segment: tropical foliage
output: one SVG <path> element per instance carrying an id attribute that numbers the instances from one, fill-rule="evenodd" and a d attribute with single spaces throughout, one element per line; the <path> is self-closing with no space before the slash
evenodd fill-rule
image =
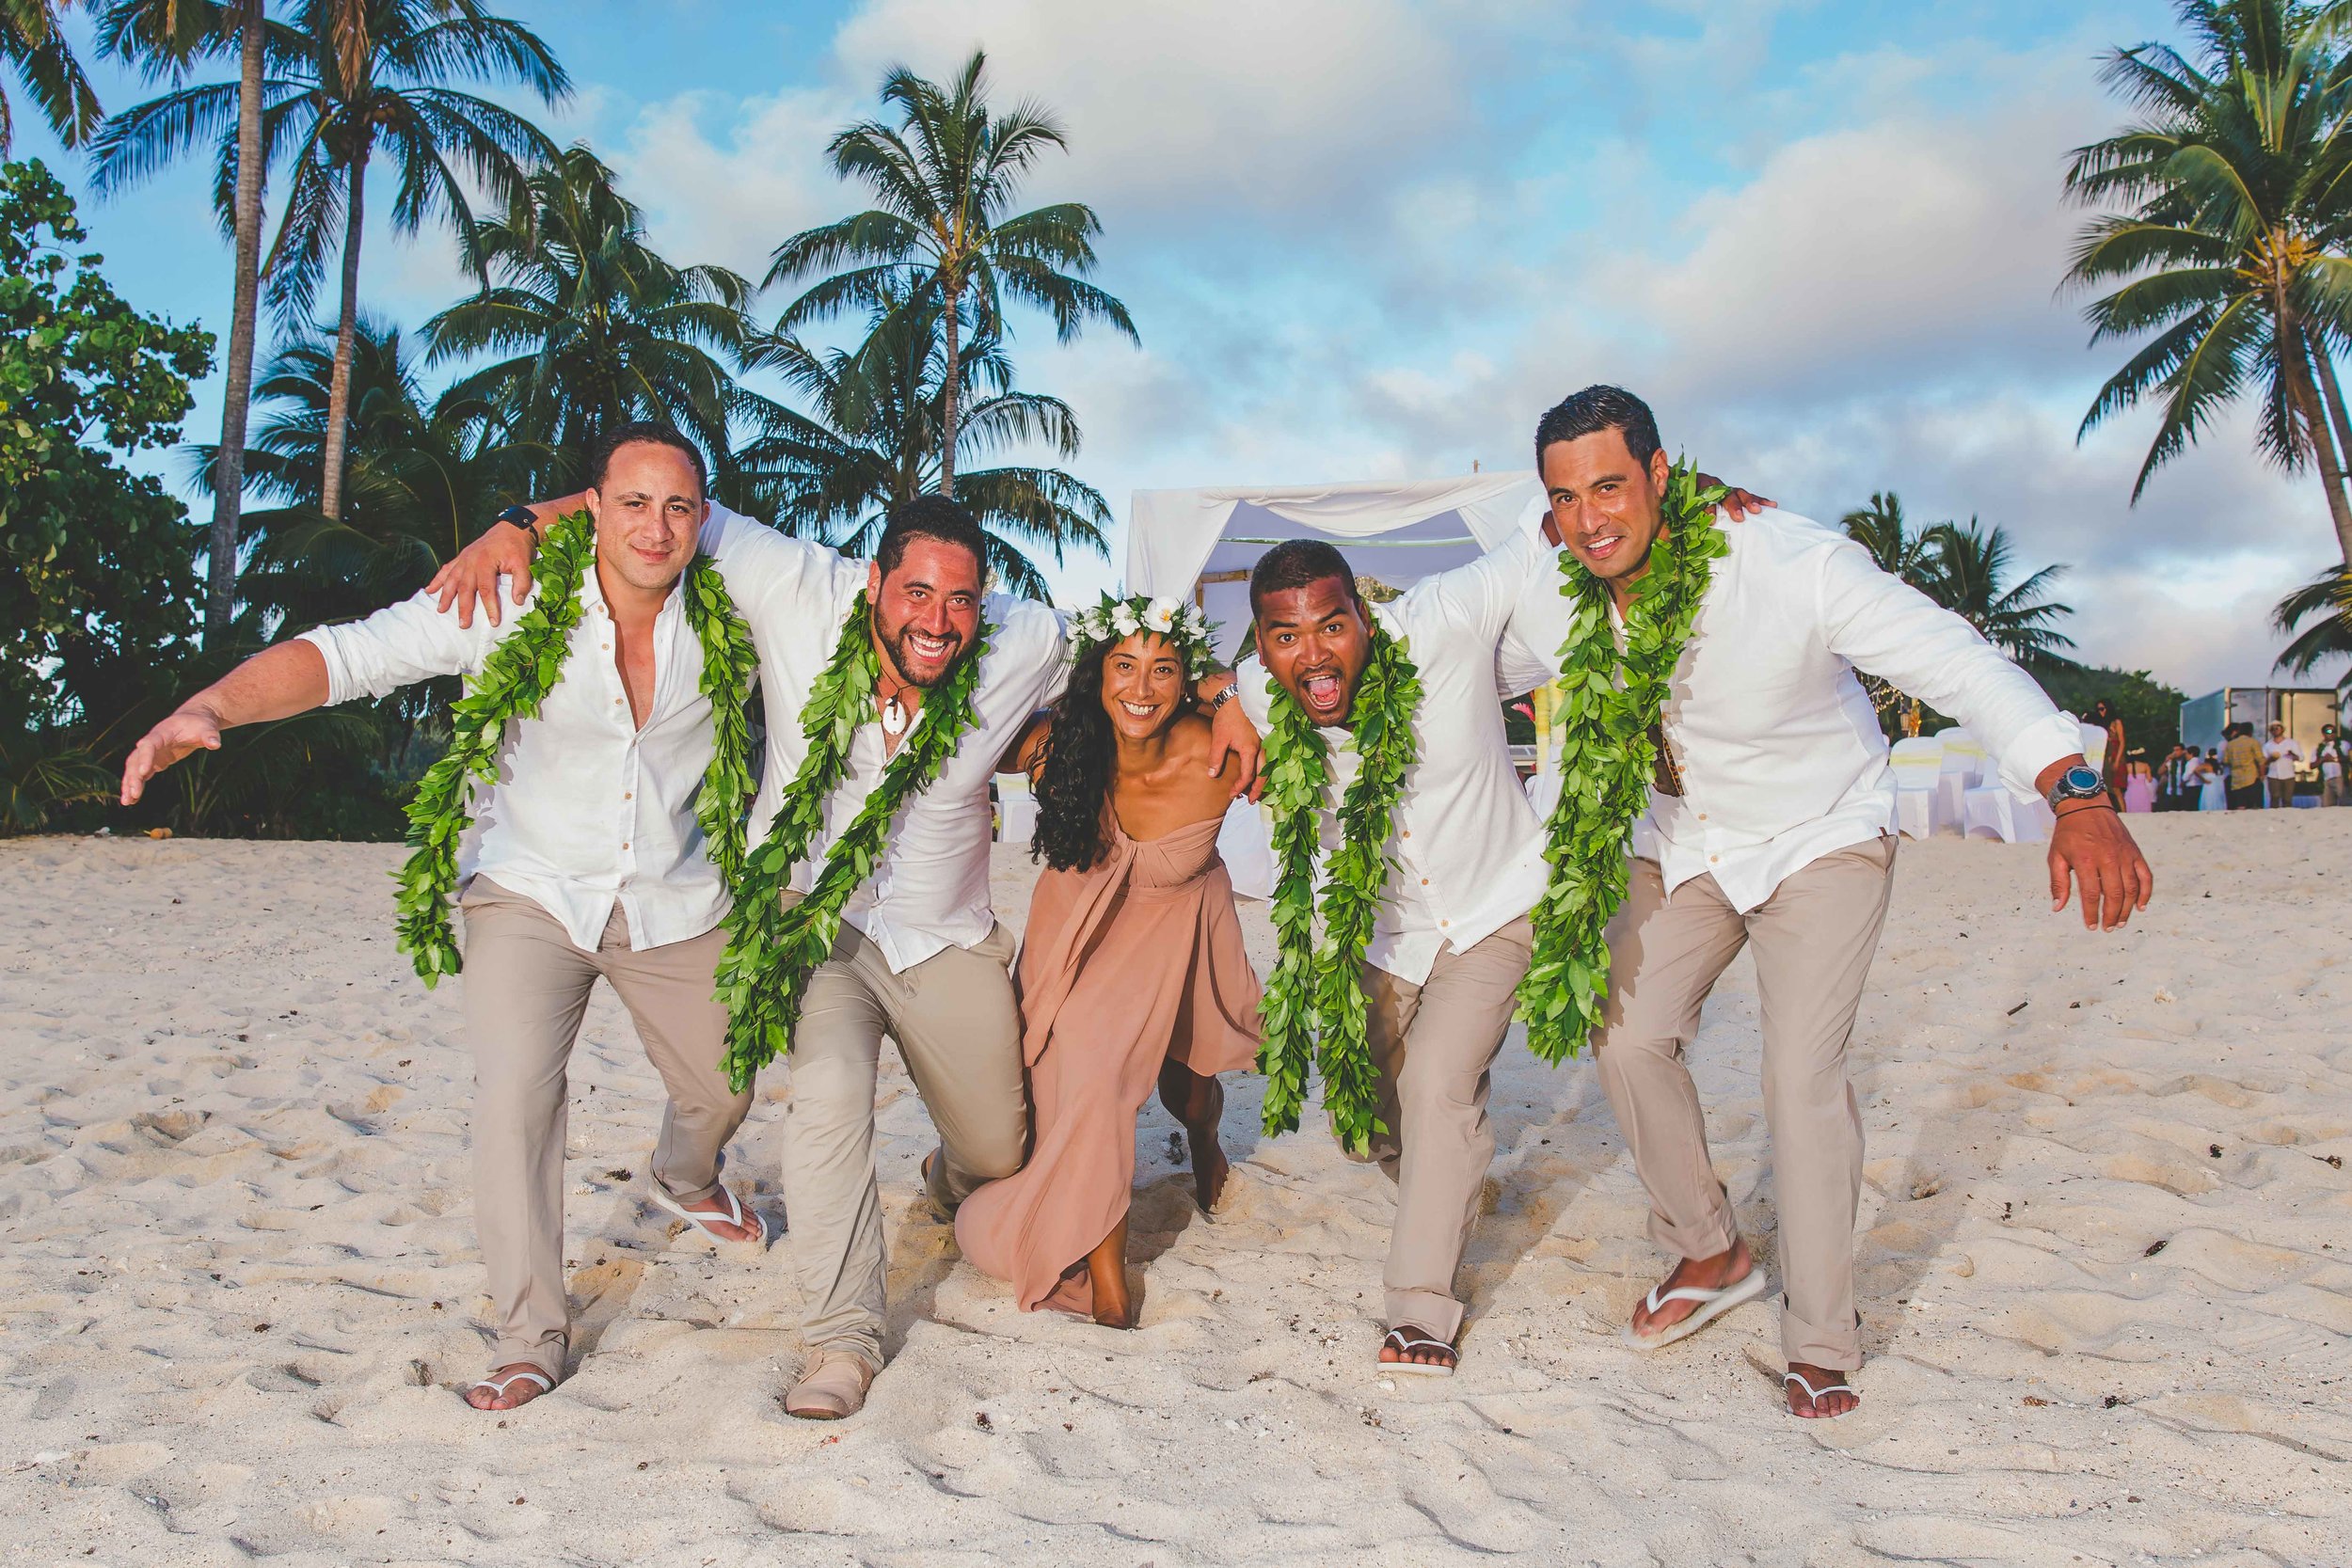
<path id="1" fill-rule="evenodd" d="M 1008 298 L 1046 310 L 1064 342 L 1074 339 L 1089 321 L 1100 321 L 1133 341 L 1139 341 L 1124 305 L 1089 281 L 1100 220 L 1085 203 L 1061 203 L 1013 214 L 1021 182 L 1044 152 L 1067 146 L 1059 126 L 1041 106 L 1026 103 L 996 115 L 988 102 L 984 54 L 976 50 L 946 88 L 899 68 L 888 72 L 880 94 L 898 121 L 867 120 L 840 131 L 827 149 L 835 174 L 868 186 L 877 206 L 795 236 L 775 249 L 767 283 L 817 278 L 783 313 L 777 332 L 787 335 L 847 309 L 883 309 L 894 316 L 913 312 L 935 319 L 944 353 L 937 458 L 946 488 L 954 479 L 962 407 L 961 337 L 1002 335 Z"/>
<path id="2" fill-rule="evenodd" d="M 119 457 L 171 443 L 192 401 L 188 383 L 208 369 L 211 337 L 134 310 L 77 248 L 87 238 L 69 196 L 42 164 L 0 166 L 0 727 L 48 738 L 10 749 L 11 766 L 28 768 L 72 744 L 95 743 L 135 709 L 154 683 L 153 668 L 178 666 L 175 640 L 194 613 L 195 578 L 185 511 L 152 476 L 131 473 Z"/>
<path id="3" fill-rule="evenodd" d="M 72 0 L 0 0 L 0 56 L 24 92 L 29 96 L 62 144 L 69 149 L 82 146 L 96 129 L 103 115 L 99 101 L 61 30 L 60 16 Z M 0 91 L 0 157 L 10 152 L 14 136 L 14 108 L 5 91 Z"/>
<path id="4" fill-rule="evenodd" d="M 2158 425 L 2132 494 L 2136 503 L 2157 467 L 2187 449 L 2230 404 L 2253 400 L 2262 451 L 2287 472 L 2315 467 L 2343 558 L 2352 559 L 2352 496 L 2345 487 L 2352 430 L 2332 357 L 2352 331 L 2352 261 L 2344 248 L 2352 229 L 2352 66 L 2344 48 L 2346 6 L 2280 0 L 2182 0 L 2175 9 L 2195 43 L 2194 55 L 2153 42 L 2113 53 L 2104 77 L 2137 116 L 2124 130 L 2076 150 L 2066 177 L 2071 198 L 2104 211 L 2083 229 L 2067 277 L 2078 289 L 2107 289 L 2087 308 L 2093 341 L 2137 341 L 2138 347 L 2100 390 L 2082 423 L 2083 433 L 2147 400 L 2158 404 Z"/>
<path id="5" fill-rule="evenodd" d="M 2051 564 L 2012 582 L 2012 545 L 2001 527 L 1984 528 L 1973 517 L 1965 525 L 1946 521 L 1915 530 L 1907 520 L 1898 493 L 1875 492 L 1867 506 L 1847 512 L 1841 521 L 1845 531 L 1868 550 L 1878 565 L 1944 608 L 1961 615 L 2001 650 L 2040 677 L 2076 668 L 2068 653 L 2075 644 L 2057 627 L 2074 610 L 2048 597 L 2049 589 L 2070 569 L 2065 564 Z M 1892 734 L 1916 733 L 1932 711 L 1877 677 L 1865 675 L 1864 683 Z"/>
<path id="6" fill-rule="evenodd" d="M 511 219 L 486 219 L 476 228 L 479 255 L 492 283 L 437 315 L 426 325 L 434 363 L 503 355 L 460 378 L 448 398 L 483 408 L 511 444 L 529 445 L 542 454 L 530 478 L 545 495 L 570 491 L 585 481 L 579 462 L 605 429 L 638 419 L 666 419 L 723 458 L 745 397 L 733 379 L 755 333 L 744 311 L 754 291 L 743 277 L 721 266 L 672 264 L 647 245 L 641 212 L 614 187 L 612 171 L 582 143 L 525 181 L 525 201 Z"/>
<path id="7" fill-rule="evenodd" d="M 2292 638 L 2274 666 L 2296 676 L 2307 675 L 2319 665 L 2352 656 L 2352 576 L 2338 564 L 2329 566 L 2280 602 L 2273 614 L 2274 630 Z"/>
<path id="8" fill-rule="evenodd" d="M 993 331 L 961 341 L 959 380 L 971 395 L 953 437 L 960 462 L 951 472 L 945 453 L 946 349 L 936 313 L 884 306 L 875 309 L 866 339 L 857 348 L 819 351 L 792 339 L 770 340 L 758 362 L 780 374 L 803 409 L 761 402 L 756 431 L 737 454 L 739 489 L 727 499 L 792 531 L 830 540 L 862 554 L 878 542 L 888 507 L 917 495 L 948 491 L 974 512 L 990 534 L 992 566 L 1010 591 L 1046 597 L 1045 578 L 1023 546 L 1050 549 L 1057 564 L 1072 545 L 1104 554 L 1110 510 L 1099 492 L 1058 468 L 1023 463 L 975 468 L 973 462 L 999 450 L 1041 447 L 1074 456 L 1082 439 L 1073 412 L 1057 398 L 1015 389 L 1010 357 Z"/>
<path id="9" fill-rule="evenodd" d="M 749 314 L 761 287 L 724 268 L 665 257 L 607 165 L 585 144 L 560 150 L 528 119 L 475 87 L 553 103 L 569 90 L 564 69 L 536 35 L 473 0 L 112 0 L 94 8 L 99 49 L 155 85 L 156 96 L 101 122 L 94 101 L 78 110 L 102 194 L 202 156 L 223 231 L 238 247 L 222 439 L 186 448 L 191 482 L 213 498 L 212 529 L 199 531 L 157 482 L 125 474 L 106 452 L 172 442 L 211 341 L 89 295 L 75 308 L 135 324 L 100 333 L 124 378 L 113 412 L 43 414 L 0 540 L 13 564 L 0 724 L 0 830 L 94 819 L 114 732 L 268 641 L 408 594 L 508 503 L 578 488 L 587 450 L 614 422 L 649 417 L 674 422 L 705 448 L 720 499 L 855 552 L 872 547 L 890 505 L 928 491 L 953 493 L 983 520 L 999 582 L 1041 596 L 1048 564 L 1105 549 L 1105 499 L 1060 466 L 1081 450 L 1075 412 L 1016 380 L 1012 312 L 1034 306 L 1065 341 L 1091 323 L 1135 337 L 1124 307 L 1089 281 L 1099 223 L 1083 204 L 1017 210 L 1021 179 L 1064 139 L 1042 107 L 991 108 L 978 57 L 944 88 L 898 71 L 882 87 L 890 124 L 861 122 L 834 138 L 834 167 L 871 190 L 875 210 L 783 245 L 770 282 L 822 272 L 766 331 Z M 394 697 L 261 727 L 176 768 L 129 819 L 197 831 L 395 835 L 403 799 L 449 741 L 455 682 L 434 682 Z M 446 230 L 475 282 L 465 295 L 408 329 L 362 309 L 362 245 L 370 187 L 388 182 L 393 231 Z M 0 2 L 0 50 L 49 39 L 63 4 Z M 10 308 L 40 309 L 43 265 L 20 243 Z M 26 235 L 63 196 L 52 181 L 15 219 Z M 279 341 L 255 366 L 258 306 L 274 306 Z M 840 338 L 802 336 L 846 309 L 858 329 Z"/>

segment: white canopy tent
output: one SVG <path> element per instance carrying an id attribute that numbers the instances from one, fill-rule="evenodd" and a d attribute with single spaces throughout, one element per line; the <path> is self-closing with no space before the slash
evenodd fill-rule
<path id="1" fill-rule="evenodd" d="M 1534 531 L 1541 523 L 1545 500 L 1538 475 L 1529 469 L 1431 480 L 1266 487 L 1226 487 L 1134 492 L 1131 509 L 1126 576 L 1128 593 L 1195 599 L 1216 626 L 1216 652 L 1230 658 L 1250 623 L 1247 578 L 1264 549 L 1292 538 L 1322 539 L 1342 549 L 1358 573 L 1400 591 L 1425 576 L 1467 563 L 1520 530 Z M 1238 893 L 1258 897 L 1270 896 L 1274 877 L 1266 824 L 1255 806 L 1237 800 L 1220 832 L 1219 847 Z"/>
<path id="2" fill-rule="evenodd" d="M 1359 573 L 1399 590 L 1430 574 L 1466 563 L 1509 537 L 1514 530 L 1540 527 L 1544 498 L 1537 474 L 1525 470 L 1428 480 L 1311 485 L 1136 491 L 1131 505 L 1126 578 L 1129 593 L 1193 597 L 1218 626 L 1217 652 L 1230 657 L 1248 628 L 1248 573 L 1267 546 L 1293 538 L 1322 539 L 1343 549 Z"/>

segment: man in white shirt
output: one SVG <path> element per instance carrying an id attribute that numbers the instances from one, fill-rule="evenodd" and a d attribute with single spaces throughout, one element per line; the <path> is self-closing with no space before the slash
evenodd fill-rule
<path id="1" fill-rule="evenodd" d="M 932 495 L 893 507 L 872 562 L 859 561 L 714 507 L 703 542 L 743 615 L 759 656 L 768 716 L 768 759 L 751 833 L 761 844 L 809 750 L 799 715 L 862 594 L 870 603 L 877 689 L 850 740 L 847 775 L 824 806 L 824 823 L 792 874 L 793 897 L 806 893 L 829 851 L 880 784 L 884 766 L 919 721 L 926 695 L 955 673 L 987 629 L 974 698 L 975 719 L 937 779 L 900 807 L 871 871 L 846 906 L 832 958 L 810 975 L 790 1054 L 784 1153 L 790 1256 L 803 1293 L 807 1362 L 784 1402 L 789 1415 L 835 1419 L 859 1411 L 882 1363 L 885 1256 L 873 1150 L 881 1039 L 893 1037 L 941 1137 L 923 1172 L 932 1208 L 946 1217 L 981 1183 L 1014 1173 L 1025 1159 L 1028 1123 L 1016 999 L 1009 971 L 1015 942 L 993 916 L 988 870 L 993 821 L 988 784 L 1034 711 L 1058 694 L 1068 670 L 1060 622 L 1049 606 L 983 591 L 987 538 L 964 507 Z M 494 529 L 436 582 L 469 615 L 478 598 L 495 614 L 494 574 L 527 571 L 529 544 L 518 530 Z M 1254 772 L 1255 739 L 1236 714 L 1218 727 L 1247 752 L 1237 775 Z"/>
<path id="2" fill-rule="evenodd" d="M 1549 571 L 1550 551 L 1529 533 L 1465 566 L 1421 579 L 1392 603 L 1367 604 L 1341 553 L 1321 541 L 1286 541 L 1259 558 L 1250 583 L 1258 653 L 1235 672 L 1241 705 L 1262 732 L 1269 728 L 1277 686 L 1301 705 L 1330 745 L 1330 779 L 1318 822 L 1327 853 L 1339 844 L 1336 807 L 1360 766 L 1351 727 L 1375 622 L 1402 642 L 1423 689 L 1413 715 L 1416 760 L 1401 784 L 1385 853 L 1391 866 L 1361 971 L 1380 1123 L 1369 1153 L 1397 1185 L 1397 1205 L 1384 1274 L 1386 1325 L 1379 1363 L 1417 1372 L 1451 1373 L 1463 1313 L 1454 1280 L 1495 1146 L 1486 1113 L 1490 1067 L 1503 1041 L 1532 946 L 1529 914 L 1547 883 L 1541 826 L 1512 765 L 1496 682 L 1518 692 L 1556 674 L 1556 667 L 1522 652 L 1498 677 L 1498 652 L 1530 578 Z"/>
<path id="3" fill-rule="evenodd" d="M 628 1007 L 671 1097 L 651 1164 L 653 1201 L 719 1241 L 760 1243 L 765 1226 L 719 1182 L 723 1148 L 750 1107 L 721 1071 L 727 1015 L 713 998 L 728 894 L 707 855 L 695 801 L 714 752 L 711 703 L 701 691 L 703 653 L 675 590 L 706 517 L 703 456 L 668 426 L 639 424 L 619 429 L 599 447 L 582 502 L 596 518 L 596 554 L 560 675 L 535 717 L 510 721 L 500 751 L 498 781 L 482 793 L 458 857 L 465 915 L 463 997 L 478 1089 L 472 1132 L 476 1219 L 493 1307 L 493 1371 L 466 1395 L 478 1410 L 509 1410 L 552 1389 L 563 1374 L 569 1328 L 562 1251 L 566 1066 L 594 982 L 601 974 Z M 253 657 L 152 728 L 127 759 L 121 799 L 133 803 L 154 773 L 198 750 L 218 750 L 223 730 L 390 691 L 436 675 L 474 674 L 520 620 L 466 626 L 438 612 L 428 591 L 357 623 L 318 628 Z"/>
<path id="4" fill-rule="evenodd" d="M 2268 725 L 2269 739 L 2262 749 L 2266 765 L 2267 807 L 2283 808 L 2292 806 L 2295 784 L 2300 765 L 2306 760 L 2306 752 L 2299 741 L 2289 736 L 2283 722 L 2274 721 Z"/>
<path id="5" fill-rule="evenodd" d="M 2321 740 L 2316 754 L 2322 781 L 2322 806 L 2336 807 L 2345 804 L 2345 778 L 2347 762 L 2352 762 L 2352 746 L 2348 746 L 2335 724 L 2323 726 Z"/>
<path id="6" fill-rule="evenodd" d="M 1743 945 L 1755 955 L 1762 1018 L 1764 1101 L 1775 1150 L 1788 1404 L 1800 1417 L 1839 1417 L 1859 1402 L 1847 1378 L 1862 1363 L 1852 1274 L 1852 1231 L 1861 1185 L 1862 1127 L 1845 1069 L 1849 1037 L 1887 903 L 1897 841 L 1887 749 L 1856 670 L 1879 676 L 1965 723 L 2020 797 L 2051 796 L 2058 816 L 2047 859 L 2055 911 L 2080 881 L 2086 928 L 2116 928 L 2149 899 L 2153 877 L 2081 753 L 2078 727 L 1969 626 L 1878 568 L 1857 543 L 1803 517 L 1771 512 L 1729 529 L 1661 717 L 1661 769 L 1635 839 L 1629 894 L 1611 927 L 1612 990 L 1597 1045 L 1598 1071 L 1653 1204 L 1651 1238 L 1683 1260 L 1636 1310 L 1628 1336 L 1648 1348 L 1680 1338 L 1766 1288 L 1710 1165 L 1699 1101 L 1682 1057 L 1711 986 Z M 1550 504 L 1545 531 L 1626 603 L 1659 534 L 1669 466 L 1648 407 L 1617 388 L 1593 387 L 1567 399 L 1540 422 L 1536 453 Z M 1565 641 L 1570 606 L 1548 573 L 1551 623 L 1537 649 Z"/>

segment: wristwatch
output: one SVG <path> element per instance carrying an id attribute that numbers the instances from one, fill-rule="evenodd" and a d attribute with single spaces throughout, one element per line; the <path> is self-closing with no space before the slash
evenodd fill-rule
<path id="1" fill-rule="evenodd" d="M 499 513 L 495 520 L 510 524 L 523 529 L 527 531 L 535 531 L 535 514 L 529 506 L 516 505 L 507 508 Z"/>
<path id="2" fill-rule="evenodd" d="M 2064 771 L 2047 796 L 2047 801 L 2054 810 L 2070 801 L 2086 800 L 2106 801 L 2109 797 L 2099 773 L 2087 766 L 2076 766 Z"/>
<path id="3" fill-rule="evenodd" d="M 1220 711 L 1223 705 L 1238 694 L 1238 680 L 1234 680 L 1226 685 L 1215 697 L 1209 700 L 1207 705 L 1209 713 L 1213 715 Z"/>

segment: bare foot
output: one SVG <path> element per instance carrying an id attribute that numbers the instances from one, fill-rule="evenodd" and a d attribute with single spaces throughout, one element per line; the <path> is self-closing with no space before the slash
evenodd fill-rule
<path id="1" fill-rule="evenodd" d="M 464 1396 L 470 1407 L 486 1412 L 501 1412 L 515 1409 L 550 1391 L 551 1378 L 545 1385 L 541 1381 L 547 1374 L 531 1363 L 512 1363 L 496 1369 L 483 1380 L 467 1390 Z"/>
<path id="2" fill-rule="evenodd" d="M 1654 1291 L 1661 1297 L 1677 1289 L 1720 1290 L 1744 1277 L 1755 1265 L 1743 1239 L 1736 1239 L 1731 1248 L 1709 1259 L 1682 1260 Z M 1649 1297 L 1646 1293 L 1634 1311 L 1629 1325 L 1637 1337 L 1660 1333 L 1689 1317 L 1704 1304 L 1686 1299 L 1663 1302 L 1654 1314 L 1647 1309 Z"/>
<path id="3" fill-rule="evenodd" d="M 1454 1348 L 1412 1324 L 1399 1324 L 1385 1337 L 1377 1357 L 1381 1364 L 1437 1367 L 1451 1370 L 1457 1364 L 1458 1356 Z"/>
<path id="4" fill-rule="evenodd" d="M 1181 1064 L 1170 1060 L 1163 1066 L 1158 1085 L 1163 1103 L 1184 1128 L 1195 1181 L 1196 1200 L 1203 1213 L 1213 1213 L 1219 1201 L 1231 1171 L 1217 1133 L 1225 1101 L 1221 1083 L 1214 1075 L 1196 1075 Z"/>
<path id="5" fill-rule="evenodd" d="M 1858 1409 L 1859 1396 L 1850 1386 L 1853 1371 L 1823 1368 L 1810 1364 L 1791 1362 L 1783 1385 L 1791 1414 L 1804 1418 L 1834 1418 Z"/>
<path id="6" fill-rule="evenodd" d="M 1079 1265 L 1089 1274 L 1092 1301 L 1091 1316 L 1098 1324 L 1124 1330 L 1136 1327 L 1136 1314 L 1127 1279 L 1126 1261 L 1127 1225 L 1123 1217 L 1103 1243 Z"/>
<path id="7" fill-rule="evenodd" d="M 761 1231 L 750 1213 L 748 1205 L 743 1205 L 740 1211 L 746 1223 L 737 1224 L 723 1217 L 704 1221 L 705 1227 L 719 1239 L 733 1242 L 752 1242 L 760 1239 Z M 680 1204 L 683 1208 L 698 1215 L 724 1216 L 732 1212 L 725 1197 L 716 1193 L 697 1202 Z"/>

